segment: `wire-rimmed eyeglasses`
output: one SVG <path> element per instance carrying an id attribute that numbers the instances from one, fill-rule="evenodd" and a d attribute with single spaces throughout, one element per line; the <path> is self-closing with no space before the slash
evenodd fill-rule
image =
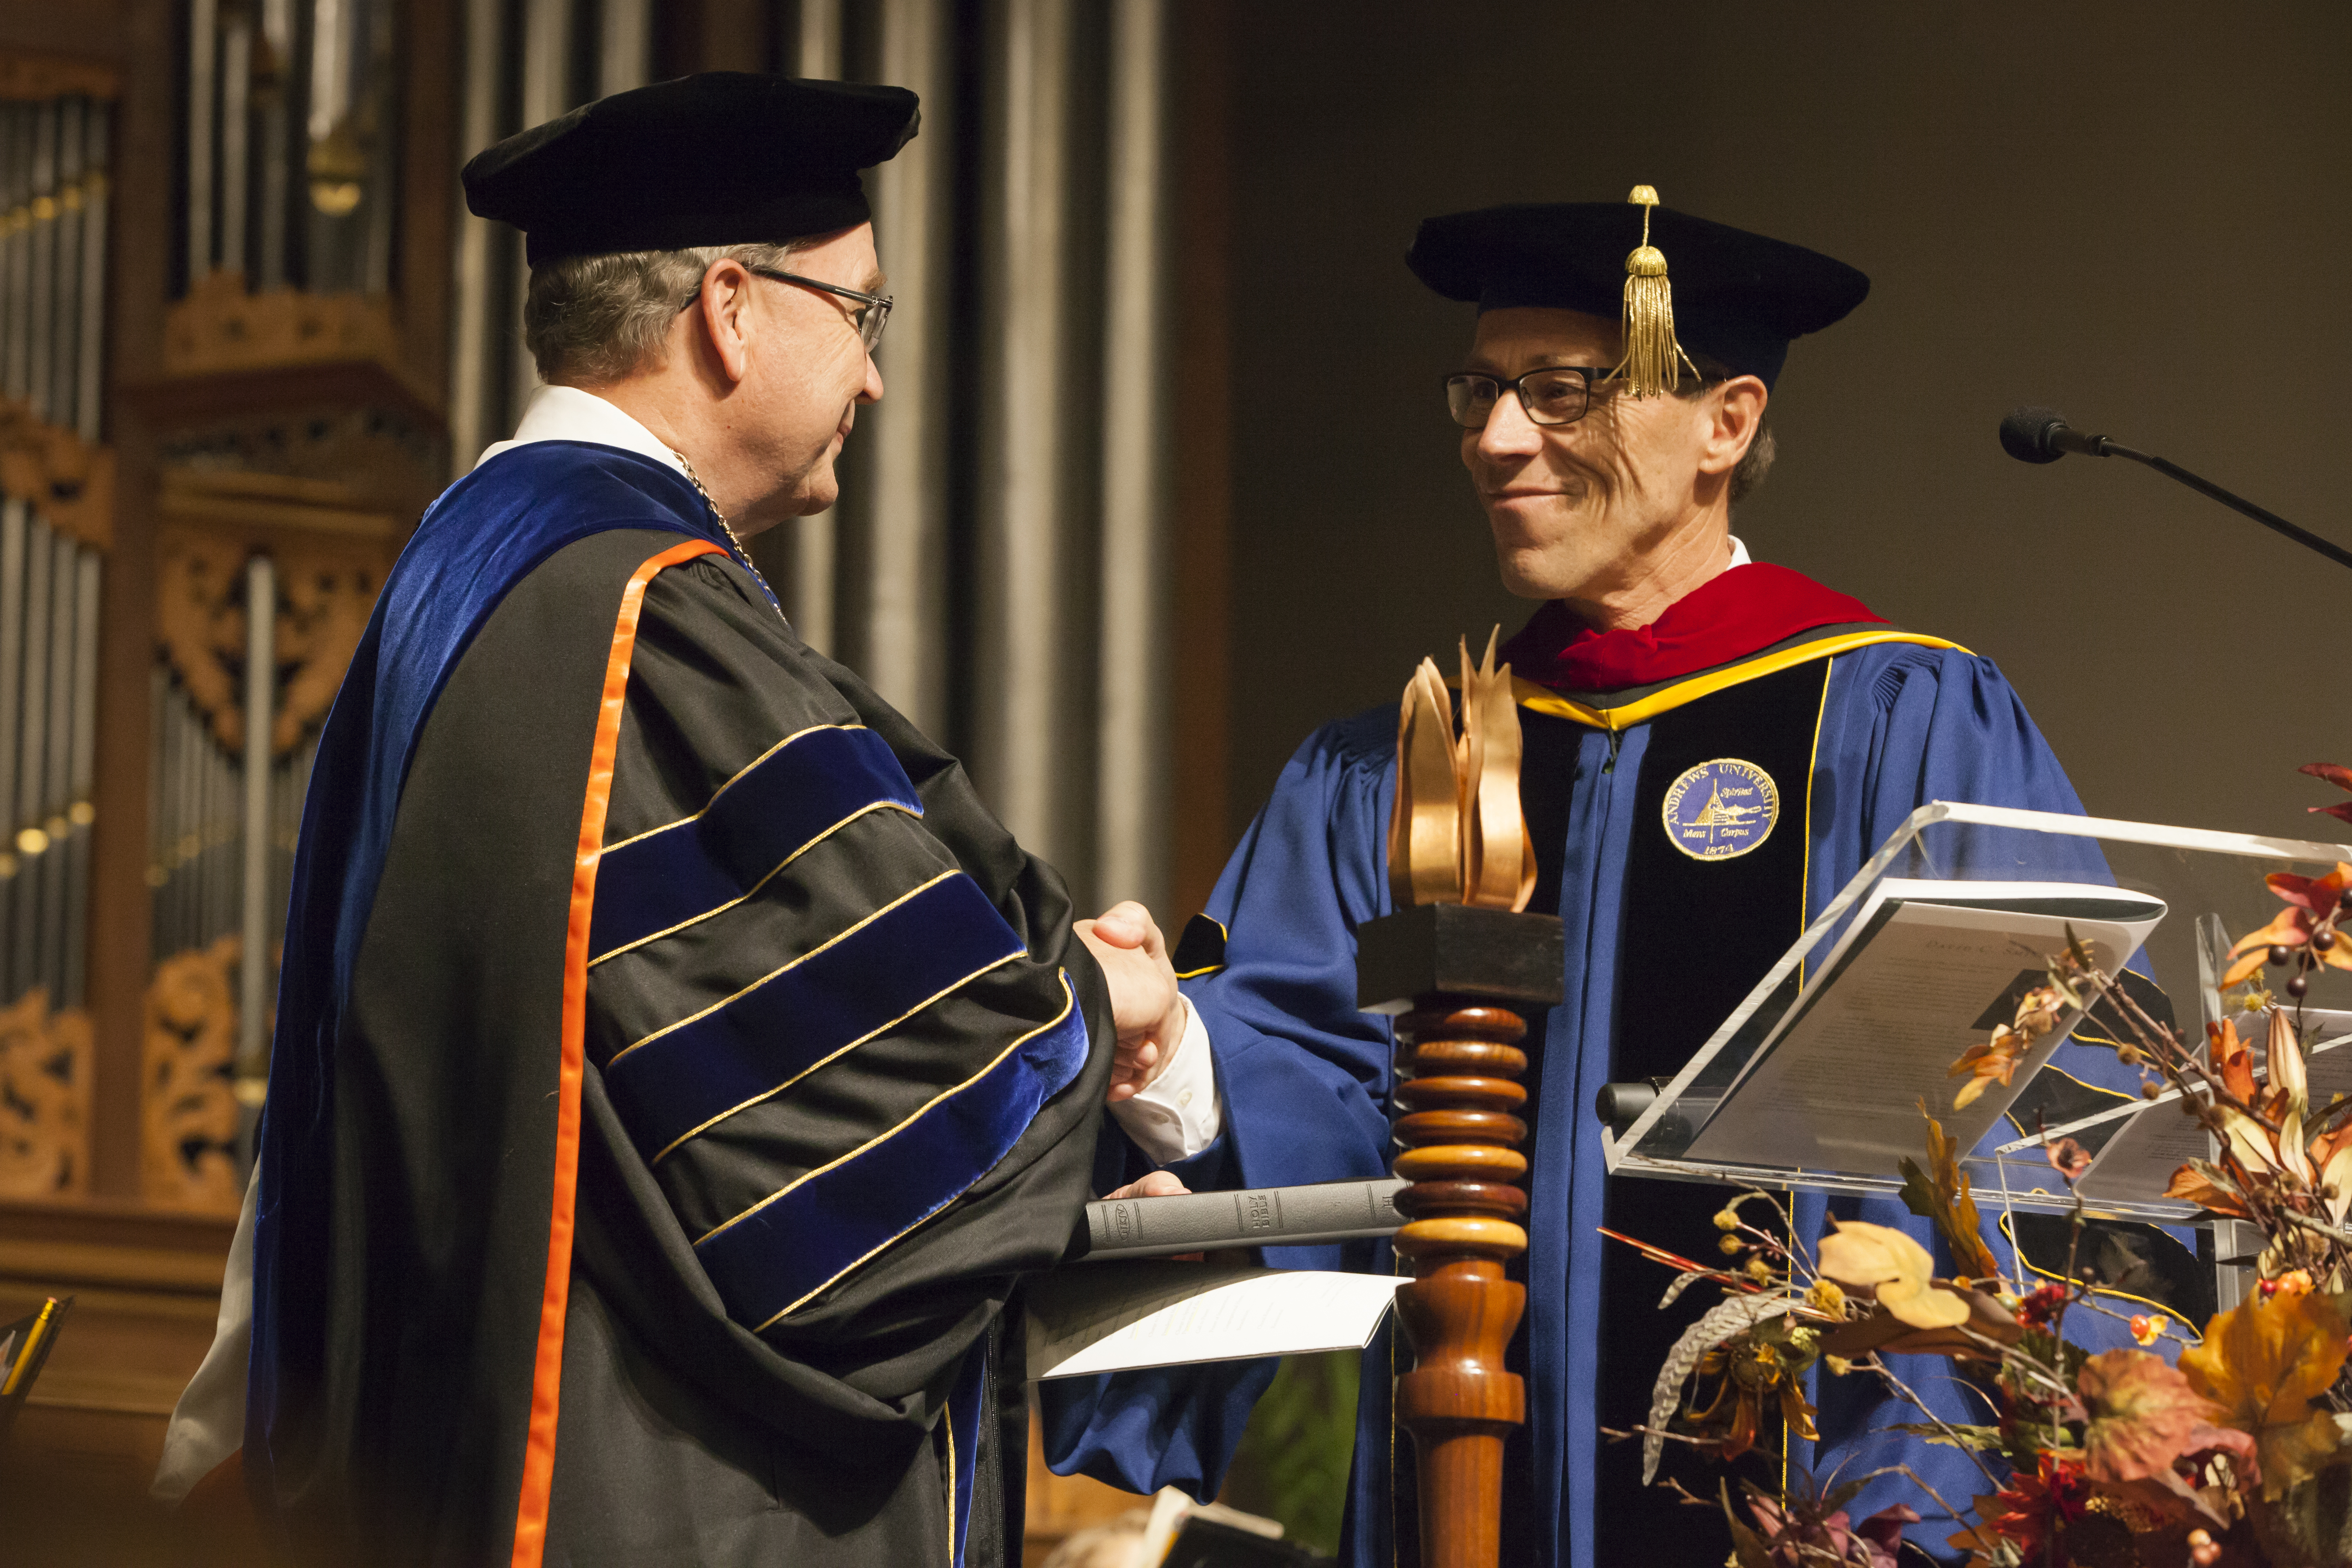
<path id="1" fill-rule="evenodd" d="M 877 348 L 893 305 L 893 297 L 875 295 L 778 269 L 746 265 L 746 271 L 768 279 L 793 284 L 850 300 L 863 307 L 852 317 L 866 353 L 872 354 Z M 680 307 L 681 311 L 691 307 L 699 295 L 699 283 Z"/>

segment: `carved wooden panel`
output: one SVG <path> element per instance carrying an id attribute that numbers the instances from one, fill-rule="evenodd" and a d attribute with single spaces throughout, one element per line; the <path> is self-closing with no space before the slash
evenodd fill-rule
<path id="1" fill-rule="evenodd" d="M 367 625 L 388 566 L 373 554 L 306 545 L 277 552 L 279 596 L 276 638 L 280 669 L 278 710 L 272 736 L 273 755 L 289 754 L 310 728 L 323 722 Z"/>
<path id="2" fill-rule="evenodd" d="M 234 1149 L 239 1117 L 230 1073 L 236 1035 L 236 979 L 241 943 L 233 934 L 217 939 L 210 947 L 177 954 L 157 965 L 146 997 L 142 1091 L 142 1190 L 149 1204 L 180 1209 L 235 1214 L 242 1203 Z"/>
<path id="3" fill-rule="evenodd" d="M 47 990 L 37 987 L 0 1012 L 0 1197 L 38 1198 L 79 1194 L 87 1191 L 89 1105 L 92 1068 L 92 1029 L 89 1015 L 79 1008 L 50 1013 Z"/>
<path id="4" fill-rule="evenodd" d="M 85 94 L 93 98 L 110 100 L 119 95 L 120 72 L 110 64 L 78 58 L 22 49 L 0 50 L 0 100 L 43 102 L 71 94 Z"/>
<path id="5" fill-rule="evenodd" d="M 114 488 L 114 457 L 110 448 L 85 443 L 74 431 L 41 421 L 20 401 L 0 397 L 0 493 L 29 501 L 56 530 L 104 551 L 110 546 Z"/>
<path id="6" fill-rule="evenodd" d="M 194 283 L 185 297 L 172 305 L 166 317 L 163 353 L 165 373 L 177 378 L 341 361 L 364 361 L 382 365 L 404 383 L 406 374 L 389 296 L 341 292 L 313 294 L 286 287 L 249 293 L 242 275 L 215 270 Z"/>
<path id="7" fill-rule="evenodd" d="M 257 544 L 267 549 L 277 563 L 278 590 L 276 626 L 278 703 L 271 737 L 274 756 L 289 755 L 308 730 L 323 720 L 361 637 L 389 563 L 390 544 L 382 537 L 260 538 L 255 531 L 166 523 L 158 532 L 157 613 L 159 642 L 180 681 L 231 755 L 241 755 L 244 740 L 243 687 L 247 650 L 246 562 Z"/>

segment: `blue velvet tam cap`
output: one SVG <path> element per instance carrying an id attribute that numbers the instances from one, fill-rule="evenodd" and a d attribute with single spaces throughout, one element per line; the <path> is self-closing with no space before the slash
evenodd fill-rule
<path id="1" fill-rule="evenodd" d="M 1671 275 L 1674 329 L 1683 346 L 1740 374 L 1754 374 L 1770 385 L 1780 372 L 1790 340 L 1836 323 L 1862 302 L 1871 286 L 1864 273 L 1818 252 L 1661 206 L 1650 207 L 1648 244 L 1663 254 Z M 1643 207 L 1624 202 L 1504 205 L 1426 219 L 1420 226 L 1406 262 L 1421 281 L 1447 299 L 1475 302 L 1481 311 L 1515 307 L 1557 308 L 1616 320 L 1625 297 L 1628 255 L 1643 243 Z"/>
<path id="2" fill-rule="evenodd" d="M 707 72 L 612 94 L 477 153 L 461 174 L 469 211 L 523 229 L 530 265 L 574 256 L 787 241 L 850 228 L 871 217 L 859 171 L 888 160 L 917 132 L 918 95 L 901 88 L 739 72 Z"/>

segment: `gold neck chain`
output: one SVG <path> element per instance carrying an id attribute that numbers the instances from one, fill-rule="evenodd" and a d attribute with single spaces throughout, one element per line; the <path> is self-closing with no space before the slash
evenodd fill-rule
<path id="1" fill-rule="evenodd" d="M 733 549 L 735 556 L 781 610 L 781 602 L 750 556 L 748 552 L 686 456 L 672 449 L 686 476 L 705 502 L 712 516 L 719 523 Z"/>

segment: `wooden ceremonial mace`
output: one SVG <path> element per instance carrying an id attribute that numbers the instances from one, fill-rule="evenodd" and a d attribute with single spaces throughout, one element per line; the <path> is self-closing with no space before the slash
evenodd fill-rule
<path id="1" fill-rule="evenodd" d="M 1526 1251 L 1525 1121 L 1526 1014 L 1559 1004 L 1563 994 L 1564 940 L 1557 917 L 1441 902 L 1412 908 L 1359 928 L 1359 1006 L 1398 1016 L 1395 1101 L 1406 1113 L 1395 1123 L 1395 1173 L 1412 1183 L 1394 1201 L 1408 1219 L 1393 1244 L 1416 1278 L 1397 1292 L 1398 1311 L 1415 1352 L 1415 1365 L 1394 1386 L 1394 1418 L 1412 1434 L 1416 1450 L 1421 1568 L 1496 1568 L 1499 1556 L 1502 1459 L 1508 1431 L 1525 1421 L 1524 1380 L 1505 1371 L 1505 1351 L 1523 1315 L 1526 1288 L 1505 1278 L 1506 1261 Z"/>

